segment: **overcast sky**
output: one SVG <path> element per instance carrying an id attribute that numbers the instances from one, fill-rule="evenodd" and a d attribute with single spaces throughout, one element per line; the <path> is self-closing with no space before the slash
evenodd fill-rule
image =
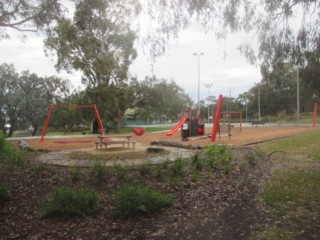
<path id="1" fill-rule="evenodd" d="M 180 34 L 179 39 L 170 42 L 170 48 L 163 57 L 159 58 L 152 64 L 145 55 L 137 43 L 138 53 L 138 57 L 130 69 L 131 74 L 135 75 L 141 80 L 148 76 L 154 75 L 157 77 L 175 81 L 178 85 L 185 89 L 185 92 L 196 102 L 198 98 L 198 57 L 193 55 L 193 53 L 205 53 L 200 58 L 200 99 L 206 98 L 208 94 L 216 96 L 220 94 L 229 96 L 230 92 L 232 97 L 236 97 L 240 94 L 250 89 L 253 85 L 261 80 L 260 69 L 256 66 L 250 65 L 240 54 L 236 48 L 240 43 L 241 38 L 237 36 L 231 36 L 226 40 L 217 41 L 213 33 L 204 34 L 198 26 L 193 26 Z M 71 75 L 64 72 L 58 73 L 54 67 L 54 63 L 50 58 L 45 56 L 43 48 L 43 40 L 40 34 L 28 34 L 25 42 L 15 36 L 15 32 L 8 31 L 12 36 L 10 40 L 0 40 L 0 55 L 1 63 L 13 64 L 19 73 L 25 70 L 35 73 L 40 77 L 55 75 L 70 79 L 73 87 L 81 86 L 81 75 L 77 73 Z M 212 88 L 208 89 L 203 84 L 212 84 Z M 228 55 L 224 59 L 224 52 Z"/>

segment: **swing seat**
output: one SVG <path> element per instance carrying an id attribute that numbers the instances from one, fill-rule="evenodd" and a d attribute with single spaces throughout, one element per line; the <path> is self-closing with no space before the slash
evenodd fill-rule
<path id="1" fill-rule="evenodd" d="M 140 136 L 144 134 L 145 130 L 145 128 L 133 128 L 133 132 L 134 132 L 136 136 Z"/>

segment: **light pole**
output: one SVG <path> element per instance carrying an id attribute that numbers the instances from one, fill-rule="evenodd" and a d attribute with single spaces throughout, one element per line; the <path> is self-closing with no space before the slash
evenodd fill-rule
<path id="1" fill-rule="evenodd" d="M 200 53 L 194 53 L 192 54 L 198 57 L 198 95 L 197 110 L 197 114 L 200 115 L 200 56 L 204 55 L 204 53 L 202 52 Z"/>
<path id="2" fill-rule="evenodd" d="M 260 110 L 261 112 L 260 106 L 261 102 L 260 104 L 260 83 L 258 83 L 258 119 L 260 123 L 261 119 L 261 113 Z"/>
<path id="3" fill-rule="evenodd" d="M 229 90 L 229 112 L 231 112 L 231 91 L 233 88 L 234 87 L 230 87 Z"/>
<path id="4" fill-rule="evenodd" d="M 208 90 L 208 99 L 207 97 L 208 101 L 209 103 L 209 92 L 210 88 L 214 85 L 211 83 L 205 83 L 204 85 Z M 209 115 L 210 117 L 209 111 L 209 107 L 210 107 L 208 103 L 208 119 L 207 117 L 208 121 L 209 124 Z"/>
<path id="5" fill-rule="evenodd" d="M 299 76 L 299 69 L 297 66 L 296 72 L 297 76 L 296 74 L 297 80 L 297 122 L 299 125 L 300 115 L 300 95 L 299 90 L 300 92 Z"/>

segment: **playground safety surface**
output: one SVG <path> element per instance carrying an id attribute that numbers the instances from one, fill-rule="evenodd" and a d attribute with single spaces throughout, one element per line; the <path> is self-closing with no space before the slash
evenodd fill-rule
<path id="1" fill-rule="evenodd" d="M 95 163 L 92 159 L 86 158 L 86 153 L 93 155 L 99 155 L 110 156 L 106 162 L 106 165 L 121 164 L 121 165 L 142 164 L 148 162 L 159 162 L 167 160 L 173 161 L 179 157 L 189 157 L 194 150 L 172 147 L 166 147 L 166 153 L 161 156 L 147 156 L 144 154 L 152 141 L 163 141 L 182 144 L 195 147 L 204 147 L 213 144 L 242 145 L 250 145 L 266 141 L 270 141 L 275 139 L 292 136 L 315 130 L 315 127 L 268 127 L 260 126 L 243 128 L 241 132 L 232 132 L 230 137 L 226 134 L 216 135 L 216 141 L 212 142 L 210 138 L 206 135 L 202 136 L 188 138 L 188 141 L 182 141 L 179 130 L 172 136 L 166 136 L 166 132 L 150 133 L 146 133 L 141 136 L 133 136 L 130 140 L 136 142 L 135 149 L 119 147 L 117 145 L 109 147 L 108 149 L 96 150 L 94 142 L 98 140 L 96 136 L 83 136 L 66 138 L 66 136 L 60 138 L 45 138 L 44 142 L 40 144 L 38 139 L 27 140 L 33 150 L 44 150 L 45 154 L 40 154 L 37 159 L 41 162 L 62 166 L 70 166 L 75 165 L 83 167 L 88 167 Z M 206 134 L 210 134 L 212 128 L 206 128 Z M 121 161 L 114 156 L 122 154 Z M 77 152 L 80 159 L 71 155 Z M 100 156 L 96 158 L 102 158 Z"/>
<path id="2" fill-rule="evenodd" d="M 192 137 L 187 141 L 182 141 L 179 130 L 172 136 L 166 136 L 166 132 L 150 133 L 146 133 L 141 136 L 133 136 L 131 141 L 137 141 L 136 149 L 125 149 L 119 148 L 118 151 L 140 151 L 147 148 L 150 144 L 151 141 L 161 140 L 166 141 L 184 143 L 188 145 L 190 144 L 196 146 L 204 146 L 212 144 L 227 144 L 244 145 L 253 144 L 257 142 L 268 141 L 274 139 L 301 134 L 305 132 L 313 131 L 319 128 L 309 127 L 272 127 L 259 126 L 255 127 L 250 127 L 242 128 L 242 132 L 232 132 L 230 137 L 225 134 L 217 135 L 215 142 L 211 142 L 211 139 L 205 135 L 200 137 Z M 79 138 L 75 137 L 67 141 L 65 138 L 63 140 L 55 138 L 56 139 L 45 138 L 43 143 L 40 144 L 38 139 L 27 140 L 27 141 L 33 149 L 45 149 L 51 151 L 61 151 L 71 149 L 91 149 L 95 148 L 93 141 L 97 141 L 97 137 L 93 136 L 89 137 L 83 136 L 79 136 Z M 211 128 L 206 128 L 206 133 L 211 134 Z M 62 140 L 65 144 L 61 144 Z"/>

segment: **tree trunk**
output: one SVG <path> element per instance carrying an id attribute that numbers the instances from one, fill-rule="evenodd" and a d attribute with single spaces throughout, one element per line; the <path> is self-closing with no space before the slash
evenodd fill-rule
<path id="1" fill-rule="evenodd" d="M 121 120 L 117 120 L 119 121 L 114 121 L 115 129 L 115 133 L 120 133 L 121 127 Z"/>
<path id="2" fill-rule="evenodd" d="M 37 132 L 38 128 L 38 126 L 34 126 L 34 128 L 32 132 L 32 136 L 35 136 Z"/>
<path id="3" fill-rule="evenodd" d="M 171 142 L 162 140 L 158 140 L 156 141 L 152 141 L 151 140 L 150 145 L 162 146 L 166 146 L 179 148 L 192 149 L 202 149 L 202 147 L 197 145 L 185 144 L 178 142 Z"/>
<path id="4" fill-rule="evenodd" d="M 124 115 L 125 111 L 120 111 L 119 109 L 118 114 L 118 119 L 116 120 L 114 120 L 115 130 L 116 133 L 120 133 L 121 128 L 122 124 L 121 125 L 122 121 L 123 117 L 124 119 Z"/>
<path id="5" fill-rule="evenodd" d="M 11 125 L 10 130 L 9 128 L 9 132 L 7 136 L 8 137 L 12 137 L 14 130 L 14 125 Z"/>
<path id="6" fill-rule="evenodd" d="M 92 134 L 99 134 L 99 128 L 97 120 L 95 119 L 92 123 Z"/>

